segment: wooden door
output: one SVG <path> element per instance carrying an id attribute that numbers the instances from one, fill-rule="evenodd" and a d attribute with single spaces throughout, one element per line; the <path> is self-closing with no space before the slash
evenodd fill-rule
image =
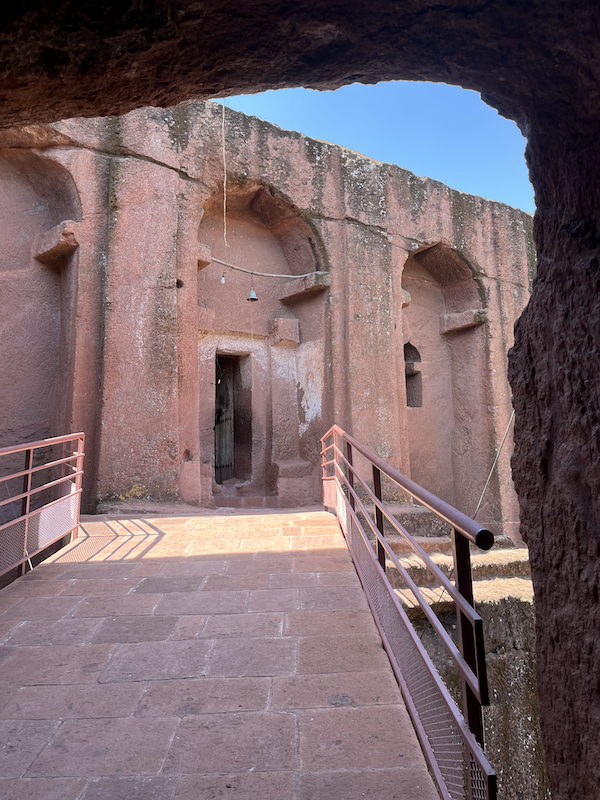
<path id="1" fill-rule="evenodd" d="M 216 392 L 215 415 L 215 479 L 218 485 L 233 477 L 234 439 L 233 394 L 233 384 L 234 364 L 232 358 L 216 356 Z"/>

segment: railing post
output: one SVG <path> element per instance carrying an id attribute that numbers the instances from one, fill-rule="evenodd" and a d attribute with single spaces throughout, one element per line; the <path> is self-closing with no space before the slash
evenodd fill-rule
<path id="1" fill-rule="evenodd" d="M 23 556 L 27 557 L 27 542 L 29 519 L 28 515 L 30 507 L 31 472 L 29 471 L 23 477 L 23 493 L 28 493 L 22 498 L 21 505 L 21 516 L 25 518 L 25 526 L 23 552 Z M 30 470 L 33 464 L 33 449 L 28 449 L 25 451 L 24 470 Z M 25 565 L 23 561 L 18 567 L 18 575 L 21 576 L 25 571 Z"/>
<path id="2" fill-rule="evenodd" d="M 326 475 L 325 464 L 326 458 L 325 454 L 320 454 L 319 458 L 320 458 L 321 484 L 321 502 L 324 506 L 325 502 L 325 473 Z M 321 440 L 321 450 L 323 451 L 325 447 L 325 440 L 324 436 Z"/>
<path id="3" fill-rule="evenodd" d="M 76 471 L 82 474 L 76 476 L 75 487 L 77 491 L 82 488 L 83 478 L 82 472 L 83 472 L 84 445 L 85 441 L 85 438 L 83 435 L 77 439 L 77 448 Z M 71 534 L 71 539 L 78 538 L 79 532 L 80 507 L 81 505 L 81 495 L 79 493 L 77 503 L 77 524 L 74 530 Z"/>
<path id="4" fill-rule="evenodd" d="M 70 491 L 66 485 L 66 481 L 58 485 L 58 489 L 57 492 L 59 496 L 63 496 L 70 493 Z M 67 442 L 63 442 L 61 452 L 61 458 L 67 458 Z M 61 466 L 61 478 L 66 478 L 67 474 L 67 464 L 63 463 Z M 71 464 L 68 464 L 69 468 L 71 467 Z"/>
<path id="5" fill-rule="evenodd" d="M 474 603 L 469 542 L 459 531 L 453 529 L 452 536 L 455 577 L 455 584 L 460 593 L 470 605 L 474 607 Z M 463 710 L 468 726 L 476 739 L 483 748 L 484 742 L 483 717 L 481 703 L 463 678 L 462 684 Z M 464 616 L 461 611 L 457 610 L 457 630 L 460 650 L 467 663 L 474 673 L 479 676 L 474 628 Z"/>
<path id="6" fill-rule="evenodd" d="M 376 497 L 380 502 L 382 499 L 381 476 L 381 471 L 374 464 L 372 467 L 374 491 Z M 382 511 L 376 503 L 375 508 L 376 526 L 381 536 L 384 537 L 384 520 Z M 379 562 L 385 573 L 386 566 L 386 556 L 385 549 L 379 540 L 377 542 L 377 553 Z"/>
<path id="7" fill-rule="evenodd" d="M 346 456 L 347 460 L 351 467 L 353 466 L 353 452 L 352 447 L 349 442 L 346 442 Z M 352 470 L 348 468 L 348 482 L 350 487 L 354 490 L 354 474 Z M 350 491 L 349 496 L 349 502 L 352 510 L 355 510 L 355 499 L 352 493 Z"/>

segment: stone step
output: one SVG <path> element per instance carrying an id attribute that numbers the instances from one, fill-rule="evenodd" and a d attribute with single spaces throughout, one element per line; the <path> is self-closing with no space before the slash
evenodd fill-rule
<path id="1" fill-rule="evenodd" d="M 263 495 L 251 496 L 239 495 L 231 496 L 222 494 L 213 496 L 213 506 L 216 508 L 231 508 L 240 509 L 263 508 L 280 508 L 279 496 L 268 495 L 262 496 Z"/>
<path id="2" fill-rule="evenodd" d="M 476 581 L 472 584 L 476 609 L 483 604 L 494 603 L 510 597 L 525 601 L 529 603 L 533 603 L 533 587 L 530 579 L 511 577 Z M 419 587 L 421 593 L 438 616 L 454 612 L 454 603 L 447 593 L 438 587 Z M 395 594 L 400 600 L 411 620 L 425 619 L 425 615 L 411 591 L 407 589 L 395 588 Z"/>
<path id="3" fill-rule="evenodd" d="M 530 571 L 527 548 L 506 549 L 492 550 L 485 552 L 480 551 L 471 555 L 471 564 L 473 580 L 478 581 L 499 578 L 521 578 L 530 579 Z M 413 581 L 420 586 L 426 586 L 437 585 L 437 581 L 418 556 L 413 554 L 399 558 L 400 563 L 408 572 Z M 430 552 L 429 554 L 432 560 L 446 576 L 450 577 L 453 571 L 453 559 L 450 553 Z M 393 587 L 403 585 L 401 575 L 392 562 L 388 559 L 387 572 Z"/>
<path id="4" fill-rule="evenodd" d="M 414 537 L 431 538 L 450 537 L 450 526 L 442 520 L 433 512 L 423 506 L 406 504 L 390 503 L 385 503 L 385 507 L 398 522 Z M 397 535 L 394 528 L 388 520 L 384 517 L 384 535 Z M 374 506 L 365 503 L 365 508 L 374 520 Z M 358 517 L 363 523 L 363 515 L 359 510 Z"/>
<path id="5" fill-rule="evenodd" d="M 471 558 L 475 605 L 498 601 L 506 597 L 513 597 L 532 602 L 533 594 L 528 557 L 528 551 L 524 548 L 514 548 L 475 554 Z M 417 556 L 401 557 L 400 562 L 407 570 L 409 575 L 417 585 L 425 598 L 438 614 L 451 613 L 454 609 L 454 603 Z M 411 619 L 423 618 L 424 614 L 395 565 L 388 559 L 386 571 L 389 580 Z M 453 567 L 452 557 L 444 553 L 432 553 L 432 560 L 446 576 L 451 578 Z"/>
<path id="6" fill-rule="evenodd" d="M 436 553 L 452 555 L 452 543 L 450 535 L 447 536 L 431 537 L 414 536 L 415 541 L 429 554 Z M 402 535 L 395 534 L 393 535 L 386 535 L 386 540 L 394 552 L 399 556 L 404 556 L 413 553 L 412 547 Z M 507 536 L 496 536 L 494 542 L 493 551 L 504 550 L 511 550 L 515 549 L 514 544 Z M 479 554 L 483 552 L 473 544 L 471 550 L 472 555 Z"/>

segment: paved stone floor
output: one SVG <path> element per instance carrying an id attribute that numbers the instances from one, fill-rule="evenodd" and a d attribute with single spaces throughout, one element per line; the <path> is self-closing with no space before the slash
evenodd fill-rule
<path id="1" fill-rule="evenodd" d="M 0 799 L 5 800 L 285 800 L 438 800 L 424 760 L 335 518 L 323 511 L 122 519 L 85 518 L 79 539 L 0 593 Z"/>

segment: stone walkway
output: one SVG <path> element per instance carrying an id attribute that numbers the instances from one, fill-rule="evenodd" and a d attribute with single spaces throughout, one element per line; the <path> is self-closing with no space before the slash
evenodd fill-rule
<path id="1" fill-rule="evenodd" d="M 301 513 L 121 519 L 85 518 L 79 540 L 0 592 L 0 794 L 2 800 L 283 800 L 434 800 L 438 798 L 335 518 L 321 511 Z"/>

